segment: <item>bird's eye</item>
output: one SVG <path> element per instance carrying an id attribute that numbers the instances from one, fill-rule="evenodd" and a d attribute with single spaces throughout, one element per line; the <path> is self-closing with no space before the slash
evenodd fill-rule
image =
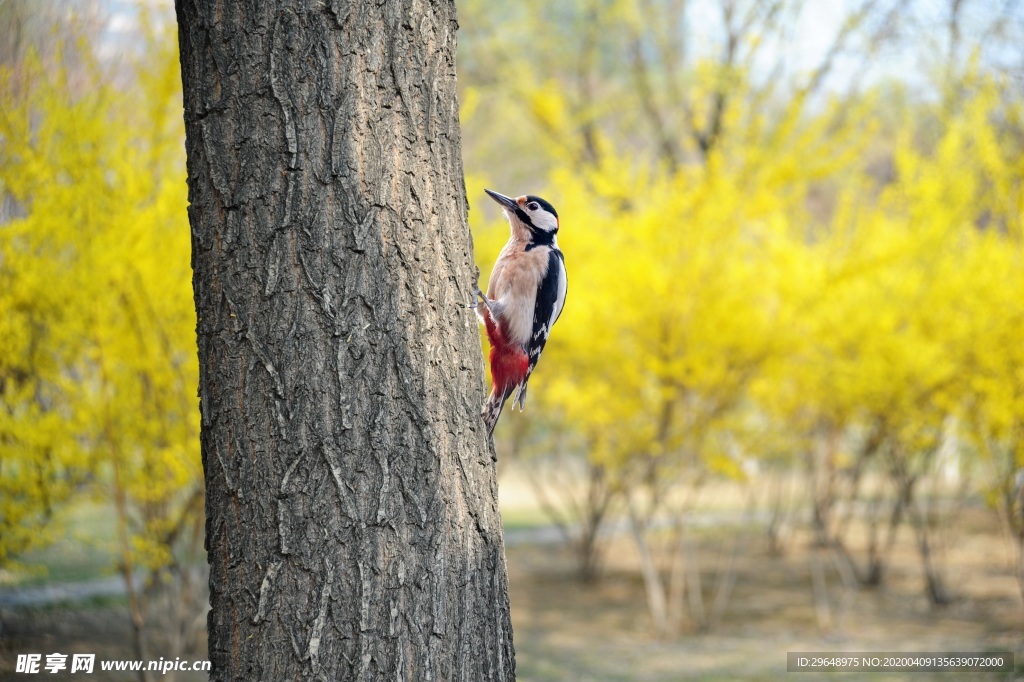
<path id="1" fill-rule="evenodd" d="M 538 203 L 536 202 L 529 202 L 531 203 L 527 204 L 527 208 L 532 211 L 536 211 L 540 208 Z"/>

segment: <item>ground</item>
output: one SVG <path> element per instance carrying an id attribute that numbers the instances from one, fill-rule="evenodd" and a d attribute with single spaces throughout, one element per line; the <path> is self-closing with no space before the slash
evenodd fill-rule
<path id="1" fill-rule="evenodd" d="M 513 507 L 507 515 L 507 553 L 518 675 L 520 682 L 663 682 L 682 680 L 774 680 L 786 675 L 786 652 L 953 652 L 1012 651 L 1017 659 L 1015 674 L 914 674 L 912 680 L 1024 680 L 1024 608 L 1012 571 L 1012 557 L 990 510 L 977 505 L 959 514 L 957 531 L 943 553 L 946 576 L 956 599 L 948 607 L 932 608 L 924 597 L 917 557 L 911 541 L 900 541 L 884 586 L 876 590 L 844 590 L 835 571 L 826 571 L 830 622 L 823 626 L 812 588 L 813 544 L 797 532 L 788 537 L 782 554 L 770 553 L 765 538 L 750 528 L 736 561 L 737 581 L 722 618 L 708 633 L 687 632 L 668 642 L 653 636 L 633 545 L 626 534 L 610 538 L 601 579 L 588 585 L 575 579 L 573 556 L 554 540 L 558 534 L 534 527 L 543 518 Z M 30 606 L 11 606 L 11 587 L 0 590 L 0 680 L 26 680 L 35 677 L 14 673 L 15 655 L 29 652 L 96 653 L 100 659 L 136 658 L 131 650 L 130 625 L 123 597 L 103 596 Z M 712 585 L 725 529 L 707 528 L 696 537 L 705 587 Z M 873 681 L 907 679 L 907 675 L 798 673 L 797 680 L 833 679 Z M 46 674 L 45 680 L 131 680 L 132 674 L 107 677 L 98 671 L 91 676 Z M 206 676 L 177 674 L 176 680 L 204 680 Z M 203 658 L 202 641 L 191 655 Z"/>
<path id="2" fill-rule="evenodd" d="M 738 581 L 722 621 L 707 633 L 688 633 L 671 642 L 653 638 L 644 602 L 643 584 L 632 565 L 631 547 L 618 543 L 611 551 L 617 557 L 597 585 L 581 585 L 570 572 L 568 555 L 529 547 L 509 550 L 510 586 L 520 681 L 577 681 L 772 680 L 786 675 L 787 651 L 869 652 L 1015 651 L 1017 662 L 1016 675 L 976 674 L 977 679 L 1024 679 L 1024 611 L 1009 581 L 1000 578 L 1001 588 L 986 596 L 973 586 L 985 581 L 984 575 L 951 606 L 935 610 L 927 605 L 912 566 L 902 565 L 893 570 L 892 584 L 881 590 L 855 592 L 840 617 L 838 603 L 832 604 L 837 626 L 826 632 L 817 626 L 807 552 L 797 551 L 778 557 L 755 551 L 740 561 Z M 874 674 L 819 675 L 801 672 L 797 679 L 896 680 L 905 676 Z M 913 680 L 971 679 L 963 674 L 917 674 Z"/>

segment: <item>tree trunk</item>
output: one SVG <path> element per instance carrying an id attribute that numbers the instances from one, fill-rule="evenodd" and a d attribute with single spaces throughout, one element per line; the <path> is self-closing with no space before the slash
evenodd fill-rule
<path id="1" fill-rule="evenodd" d="M 483 401 L 483 366 L 476 320 L 464 306 L 472 299 L 472 247 L 466 217 L 455 79 L 455 17 L 453 1 L 358 3 L 339 0 L 178 0 L 197 325 L 210 580 L 209 650 L 214 680 L 513 680 L 514 659 L 495 471 L 479 409 Z"/>

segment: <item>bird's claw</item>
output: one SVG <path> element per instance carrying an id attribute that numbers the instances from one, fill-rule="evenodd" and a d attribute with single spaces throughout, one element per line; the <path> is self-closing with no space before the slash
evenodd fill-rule
<path id="1" fill-rule="evenodd" d="M 483 303 L 484 306 L 490 313 L 491 309 L 491 305 L 489 300 L 483 291 L 477 286 L 476 291 L 477 300 Z M 477 301 L 474 301 L 474 308 L 477 304 Z"/>
<path id="2" fill-rule="evenodd" d="M 486 296 L 479 286 L 479 281 L 480 271 L 478 265 L 474 271 L 473 281 L 474 297 L 472 302 L 466 307 L 469 309 L 477 309 L 480 302 L 482 302 L 487 309 L 490 310 L 490 305 Z"/>

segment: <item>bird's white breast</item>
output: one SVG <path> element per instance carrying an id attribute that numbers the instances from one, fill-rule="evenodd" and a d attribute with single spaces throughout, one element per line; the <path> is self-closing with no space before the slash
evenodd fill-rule
<path id="1" fill-rule="evenodd" d="M 526 347 L 531 337 L 538 288 L 547 271 L 550 249 L 543 247 L 526 250 L 526 244 L 513 239 L 507 244 L 499 258 L 489 284 L 488 297 L 498 301 L 501 310 L 499 321 L 508 340 Z"/>

